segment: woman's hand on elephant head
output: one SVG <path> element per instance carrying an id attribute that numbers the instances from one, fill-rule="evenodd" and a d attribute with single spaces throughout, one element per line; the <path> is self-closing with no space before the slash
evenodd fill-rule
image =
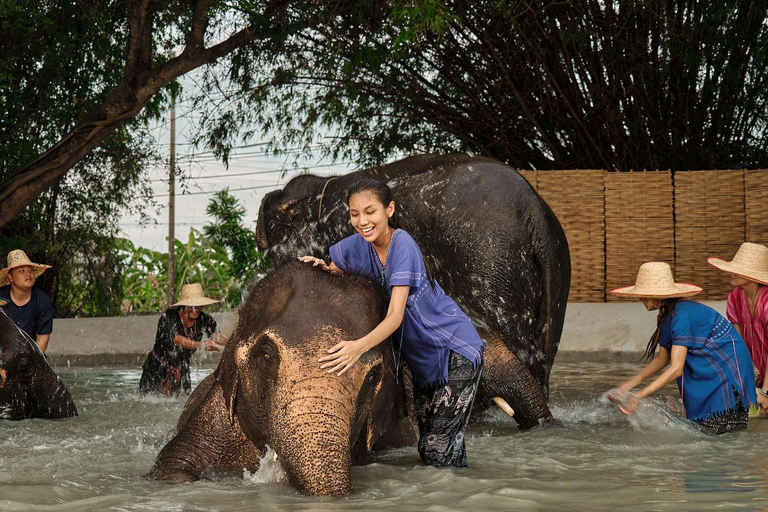
<path id="1" fill-rule="evenodd" d="M 323 357 L 318 360 L 321 364 L 321 369 L 327 369 L 327 373 L 334 373 L 338 371 L 338 375 L 342 375 L 357 362 L 360 357 L 367 349 L 362 340 L 355 340 L 353 341 L 344 341 L 340 342 L 328 350 L 329 355 Z"/>
<path id="2" fill-rule="evenodd" d="M 317 267 L 319 266 L 323 271 L 330 272 L 330 267 L 326 264 L 324 260 L 311 256 L 300 256 L 298 259 L 303 262 L 308 263 L 312 263 L 313 266 Z"/>

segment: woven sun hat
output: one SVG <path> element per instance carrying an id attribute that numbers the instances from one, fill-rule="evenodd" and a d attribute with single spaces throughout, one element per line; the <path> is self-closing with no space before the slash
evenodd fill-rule
<path id="1" fill-rule="evenodd" d="M 707 258 L 708 262 L 715 267 L 728 273 L 736 275 L 760 283 L 764 285 L 768 285 L 768 247 L 754 243 L 746 242 L 741 245 L 733 259 L 730 261 L 712 257 Z"/>
<path id="2" fill-rule="evenodd" d="M 702 291 L 702 288 L 688 283 L 678 283 L 674 282 L 673 274 L 669 265 L 663 262 L 649 262 L 642 264 L 638 272 L 635 285 L 611 290 L 609 293 L 619 296 L 637 298 L 665 298 L 686 297 L 698 294 Z"/>
<path id="3" fill-rule="evenodd" d="M 184 306 L 197 306 L 201 307 L 217 303 L 221 301 L 205 297 L 201 283 L 184 284 L 179 294 L 179 300 L 175 303 L 171 305 L 171 307 Z"/>
<path id="4" fill-rule="evenodd" d="M 0 271 L 0 286 L 5 286 L 9 284 L 8 273 L 11 269 L 22 266 L 32 266 L 35 270 L 35 279 L 41 275 L 48 269 L 53 268 L 49 265 L 48 265 L 31 262 L 26 254 L 23 250 L 13 250 L 7 254 L 7 267 L 1 270 Z"/>

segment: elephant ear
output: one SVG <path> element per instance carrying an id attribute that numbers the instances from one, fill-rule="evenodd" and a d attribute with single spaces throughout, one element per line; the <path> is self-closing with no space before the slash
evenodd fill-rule
<path id="1" fill-rule="evenodd" d="M 228 410 L 230 424 L 234 426 L 235 420 L 235 408 L 237 396 L 239 388 L 239 375 L 237 365 L 235 361 L 235 344 L 227 344 L 214 375 L 215 380 L 221 386 L 226 406 Z"/>
<path id="2" fill-rule="evenodd" d="M 382 375 L 370 404 L 366 421 L 367 430 L 366 445 L 368 452 L 376 448 L 409 446 L 415 442 L 415 434 L 410 421 L 403 425 L 402 420 L 409 417 L 409 405 L 402 373 L 399 383 L 395 377 L 394 363 L 391 357 L 391 351 L 385 350 Z M 405 426 L 405 431 L 401 430 Z"/>

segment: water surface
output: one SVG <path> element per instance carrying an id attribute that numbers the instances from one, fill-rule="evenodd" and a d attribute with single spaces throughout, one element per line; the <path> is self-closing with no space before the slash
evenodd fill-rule
<path id="1" fill-rule="evenodd" d="M 341 499 L 305 497 L 284 482 L 278 463 L 269 462 L 253 475 L 215 475 L 194 484 L 169 485 L 143 479 L 176 422 L 184 400 L 140 396 L 137 391 L 141 368 L 76 368 L 58 370 L 77 403 L 80 417 L 64 420 L 0 421 L 0 510 L 118 511 L 365 510 L 432 511 L 499 510 L 730 510 L 768 510 L 768 420 L 751 419 L 748 431 L 709 438 L 649 408 L 629 419 L 601 398 L 602 393 L 639 369 L 635 364 L 556 364 L 551 378 L 553 414 L 564 424 L 560 427 L 542 427 L 521 433 L 510 419 L 496 411 L 470 426 L 466 435 L 470 469 L 437 469 L 421 465 L 415 448 L 392 450 L 376 455 L 371 464 L 353 467 L 354 494 Z M 205 367 L 193 370 L 193 386 L 213 370 Z"/>

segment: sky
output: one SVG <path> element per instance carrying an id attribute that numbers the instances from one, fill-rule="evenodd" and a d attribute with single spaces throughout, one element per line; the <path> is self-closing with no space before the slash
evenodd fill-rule
<path id="1" fill-rule="evenodd" d="M 185 184 L 182 189 L 180 176 L 176 178 L 175 191 L 175 238 L 183 242 L 187 240 L 191 227 L 201 231 L 203 226 L 211 220 L 206 213 L 207 204 L 215 192 L 228 187 L 230 194 L 237 198 L 246 209 L 245 226 L 255 230 L 260 203 L 265 194 L 281 188 L 293 177 L 303 172 L 324 176 L 348 173 L 356 169 L 352 164 L 345 162 L 333 164 L 329 161 L 316 160 L 302 163 L 303 167 L 299 169 L 292 169 L 293 156 L 272 157 L 264 154 L 264 146 L 257 141 L 245 144 L 232 152 L 228 169 L 211 154 L 193 146 L 189 139 L 194 129 L 195 115 L 187 110 L 182 99 L 176 110 L 176 160 Z M 160 207 L 158 214 L 148 208 L 145 212 L 155 221 L 148 225 L 140 226 L 138 215 L 125 215 L 119 222 L 122 234 L 131 240 L 136 247 L 143 247 L 159 251 L 168 251 L 169 219 L 168 205 L 169 193 L 167 158 L 170 154 L 170 114 L 151 130 L 157 141 L 159 154 L 166 155 L 166 163 L 151 169 L 149 174 L 155 199 Z M 282 171 L 285 167 L 290 170 L 284 176 Z"/>

